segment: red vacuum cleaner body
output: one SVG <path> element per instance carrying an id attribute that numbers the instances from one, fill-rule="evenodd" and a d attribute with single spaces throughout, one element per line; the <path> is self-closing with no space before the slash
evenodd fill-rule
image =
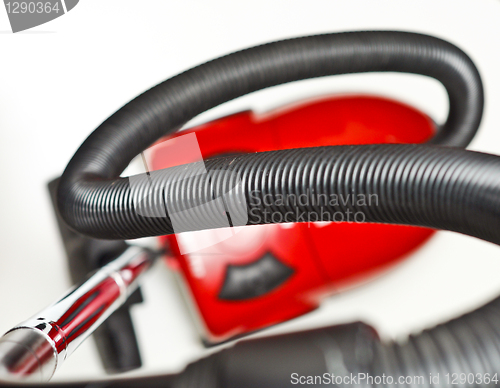
<path id="1" fill-rule="evenodd" d="M 433 231 L 423 228 L 362 223 L 362 215 L 351 214 L 353 218 L 316 223 L 274 224 L 234 228 L 229 238 L 225 229 L 183 233 L 162 238 L 162 242 L 173 254 L 166 260 L 177 271 L 201 322 L 206 343 L 212 344 L 225 341 L 300 316 L 317 308 L 324 297 L 369 278 L 399 261 L 422 244 L 432 235 Z M 151 168 L 155 170 L 191 162 L 192 156 L 180 153 L 175 141 L 167 141 L 189 134 L 195 133 L 203 159 L 221 155 L 329 145 L 353 145 L 375 143 L 423 143 L 435 134 L 435 124 L 429 117 L 414 108 L 396 101 L 378 97 L 357 95 L 326 97 L 290 105 L 262 115 L 247 111 L 231 115 L 178 133 L 153 146 L 151 156 Z M 377 198 L 323 198 L 329 201 L 343 201 L 347 208 L 350 201 L 377 201 Z"/>

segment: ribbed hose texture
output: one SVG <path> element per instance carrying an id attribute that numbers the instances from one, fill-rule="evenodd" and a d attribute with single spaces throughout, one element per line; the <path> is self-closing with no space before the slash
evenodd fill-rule
<path id="1" fill-rule="evenodd" d="M 127 239 L 145 236 L 172 233 L 165 220 L 137 217 L 129 197 L 128 181 L 117 178 L 133 158 L 161 137 L 172 132 L 203 111 L 245 94 L 272 86 L 303 79 L 339 74 L 370 72 L 403 72 L 420 74 L 435 78 L 445 86 L 449 96 L 450 106 L 448 119 L 431 142 L 443 145 L 465 147 L 475 134 L 481 119 L 483 104 L 483 91 L 480 77 L 473 63 L 461 50 L 447 42 L 433 37 L 406 32 L 374 31 L 319 35 L 276 42 L 244 50 L 212 61 L 187 71 L 156 86 L 130 102 L 104 122 L 82 145 L 67 167 L 61 179 L 58 192 L 58 206 L 61 214 L 70 227 L 89 236 L 99 238 Z M 147 190 L 149 186 L 145 184 L 142 190 Z"/>
<path id="2" fill-rule="evenodd" d="M 82 196 L 77 196 L 76 209 L 89 209 L 87 217 L 78 213 L 86 231 L 92 232 L 100 228 L 100 237 L 115 238 L 136 238 L 223 227 L 228 227 L 228 215 L 233 226 L 285 222 L 336 221 L 349 221 L 415 225 L 459 232 L 500 244 L 500 158 L 496 156 L 446 147 L 415 145 L 364 145 L 360 146 L 339 146 L 284 150 L 242 155 L 205 161 L 206 173 L 192 176 L 193 167 L 189 164 L 157 171 L 152 174 L 120 179 L 110 186 L 108 182 L 86 183 Z"/>
<path id="3" fill-rule="evenodd" d="M 321 387 L 330 386 L 360 388 L 375 388 L 398 387 L 406 388 L 483 387 L 497 386 L 500 382 L 500 297 L 475 311 L 410 337 L 403 342 L 381 342 L 372 328 L 359 322 L 316 330 L 242 342 L 233 347 L 193 363 L 174 379 L 173 388 L 217 387 L 222 388 L 281 388 L 297 386 L 291 379 L 294 373 L 300 376 L 321 376 L 334 373 L 337 383 L 303 384 L 308 386 Z M 300 367 L 312 358 L 315 364 L 308 369 Z"/>
<path id="4" fill-rule="evenodd" d="M 192 69 L 160 84 L 136 98 L 108 119 L 85 141 L 66 168 L 59 185 L 58 206 L 61 214 L 70 227 L 90 237 L 113 239 L 129 239 L 235 225 L 251 225 L 275 222 L 347 220 L 351 213 L 364 222 L 416 225 L 459 232 L 500 244 L 500 157 L 439 146 L 393 145 L 344 146 L 286 150 L 207 160 L 204 164 L 205 172 L 193 174 L 198 166 L 186 165 L 130 178 L 118 178 L 130 161 L 158 139 L 172 132 L 203 111 L 248 93 L 272 86 L 303 79 L 339 74 L 367 72 L 408 72 L 434 77 L 444 85 L 449 95 L 450 107 L 448 119 L 431 142 L 442 146 L 465 147 L 474 136 L 482 116 L 483 92 L 480 77 L 472 62 L 461 50 L 442 40 L 423 35 L 399 32 L 355 32 L 307 37 L 266 44 L 226 56 Z M 367 369 L 373 373 L 416 375 L 420 371 L 434 370 L 455 372 L 454 366 L 477 372 L 500 370 L 498 350 L 500 330 L 494 319 L 498 310 L 490 308 L 413 337 L 406 345 L 375 345 L 373 361 Z M 195 375 L 208 376 L 209 364 L 204 362 L 203 373 Z M 197 386 L 194 376 L 188 386 Z"/>
<path id="5" fill-rule="evenodd" d="M 395 343 L 389 344 L 376 343 L 373 359 L 370 368 L 367 372 L 373 376 L 392 376 L 398 387 L 478 387 L 495 386 L 500 384 L 500 297 L 473 312 L 431 329 L 410 337 L 404 344 Z M 370 385 L 374 387 L 386 387 L 391 385 L 382 383 Z M 412 377 L 411 380 L 403 380 L 408 376 Z M 429 377 L 434 376 L 433 383 Z M 424 379 L 412 378 L 420 376 Z"/>
<path id="6" fill-rule="evenodd" d="M 172 233 L 170 217 L 160 217 L 161 213 L 170 207 L 176 212 L 195 208 L 195 212 L 181 218 L 180 228 L 191 230 L 224 226 L 221 215 L 229 209 L 233 221 L 257 224 L 271 220 L 272 214 L 289 215 L 283 222 L 295 222 L 298 213 L 315 214 L 317 219 L 336 214 L 364 213 L 367 222 L 379 222 L 425 226 L 456 231 L 500 244 L 500 157 L 465 150 L 427 145 L 363 145 L 285 150 L 206 160 L 206 174 L 192 175 L 189 164 L 160 171 L 148 177 L 150 198 L 130 191 L 127 178 L 116 183 L 124 187 L 123 201 L 117 197 L 110 202 L 110 214 L 120 215 L 119 208 L 127 208 L 133 198 L 144 198 L 145 205 L 140 211 L 152 210 L 150 216 L 130 220 L 139 227 L 118 231 L 134 235 L 142 232 L 145 225 L 152 225 L 147 234 Z M 359 337 L 343 350 L 372 346 L 372 352 L 364 352 L 363 363 L 351 356 L 343 359 L 347 370 L 375 377 L 389 376 L 401 387 L 441 387 L 450 386 L 469 387 L 494 385 L 495 373 L 500 373 L 500 302 L 497 300 L 477 311 L 411 337 L 406 343 L 380 343 L 377 338 Z M 189 367 L 179 378 L 179 387 L 198 387 L 213 386 L 230 388 L 246 386 L 241 382 L 226 386 L 220 382 L 224 377 L 226 363 L 214 356 Z M 377 198 L 372 201 L 317 205 L 312 204 L 313 193 L 342 198 Z M 387 387 L 396 385 L 377 379 L 356 385 L 362 387 Z M 105 198 L 109 189 L 105 184 L 94 191 Z M 303 200 L 287 204 L 283 198 L 299 198 L 301 194 Z M 429 377 L 440 375 L 438 384 L 431 383 Z M 271 387 L 266 379 L 254 386 Z M 470 380 L 473 373 L 473 382 L 460 382 L 463 374 Z M 282 387 L 292 386 L 289 379 L 283 379 Z M 246 371 L 258 381 L 260 374 Z M 411 383 L 406 383 L 405 377 L 411 377 Z M 214 198 L 221 198 L 225 201 L 214 202 Z M 366 354 L 373 355 L 367 363 Z"/>

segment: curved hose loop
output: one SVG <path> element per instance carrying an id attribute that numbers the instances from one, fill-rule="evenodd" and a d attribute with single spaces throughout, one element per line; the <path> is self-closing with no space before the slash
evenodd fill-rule
<path id="1" fill-rule="evenodd" d="M 500 157 L 441 146 L 465 147 L 475 134 L 481 118 L 483 103 L 483 91 L 477 70 L 465 54 L 449 43 L 428 36 L 398 32 L 358 32 L 315 36 L 273 43 L 242 51 L 199 66 L 162 83 L 135 99 L 103 123 L 85 142 L 74 156 L 60 181 L 58 203 L 61 214 L 71 227 L 82 233 L 98 238 L 125 239 L 226 226 L 223 218 L 229 213 L 234 225 L 302 221 L 331 220 L 337 214 L 363 214 L 363 221 L 424 226 L 464 233 L 500 245 Z M 431 142 L 440 145 L 376 145 L 325 147 L 276 151 L 206 160 L 204 174 L 192 175 L 190 164 L 156 172 L 153 180 L 146 176 L 117 178 L 131 159 L 154 142 L 205 110 L 247 93 L 275 85 L 307 78 L 368 71 L 395 71 L 421 74 L 433 77 L 442 82 L 449 94 L 450 110 L 447 121 Z M 383 344 L 372 337 L 347 343 L 344 360 L 352 360 L 351 370 L 357 370 L 377 376 L 388 374 L 396 376 L 454 372 L 496 373 L 500 369 L 499 298 L 482 309 L 410 338 L 407 344 Z M 315 200 L 293 205 L 277 198 L 295 198 L 313 193 L 319 195 L 369 199 L 359 202 L 321 203 Z M 363 363 L 355 357 L 349 357 L 360 340 L 372 345 L 372 358 Z M 189 373 L 189 386 L 194 386 L 196 375 Z M 203 385 L 209 370 L 203 367 Z M 139 183 L 131 189 L 130 179 Z"/>
<path id="2" fill-rule="evenodd" d="M 128 180 L 117 178 L 133 158 L 157 140 L 173 131 L 203 111 L 248 93 L 272 86 L 303 79 L 339 74 L 370 72 L 402 72 L 420 74 L 435 78 L 444 85 L 448 93 L 450 104 L 448 119 L 430 143 L 464 148 L 473 137 L 479 125 L 483 107 L 483 90 L 479 74 L 473 63 L 461 50 L 449 43 L 433 37 L 412 33 L 384 31 L 371 31 L 318 35 L 275 42 L 234 53 L 193 68 L 158 85 L 133 100 L 109 118 L 88 137 L 69 163 L 61 179 L 58 194 L 58 206 L 61 214 L 69 226 L 82 233 L 96 238 L 127 239 L 173 233 L 170 212 L 146 216 L 137 213 Z M 166 190 L 176 198 L 187 198 L 167 187 L 152 187 L 146 178 L 138 189 L 143 198 L 149 198 L 155 208 L 163 207 L 165 200 L 158 197 L 153 190 Z M 384 222 L 402 221 L 436 227 L 442 225 L 422 221 L 423 214 L 416 220 L 408 215 L 405 219 L 374 217 L 373 221 Z M 324 174 L 309 184 L 332 183 L 339 177 Z M 190 203 L 199 203 L 199 190 L 190 197 Z M 185 203 L 169 205 L 183 209 L 190 206 Z M 293 171 L 298 162 L 291 159 L 289 170 Z M 385 185 L 389 182 L 376 182 L 370 178 L 373 185 Z M 374 214 L 381 213 L 381 208 L 368 210 Z M 195 229 L 214 226 L 201 223 Z M 330 167 L 324 165 L 321 171 L 332 171 Z M 335 160 L 336 150 L 330 156 Z M 383 151 L 394 152 L 396 148 Z M 279 185 L 277 180 L 271 184 Z"/>

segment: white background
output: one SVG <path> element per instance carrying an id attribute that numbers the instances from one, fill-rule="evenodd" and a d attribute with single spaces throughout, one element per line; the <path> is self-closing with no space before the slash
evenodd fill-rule
<path id="1" fill-rule="evenodd" d="M 444 0 L 256 1 L 246 2 L 224 1 L 81 0 L 77 7 L 63 17 L 24 33 L 11 34 L 6 12 L 0 7 L 0 178 L 0 332 L 4 332 L 54 300 L 70 286 L 64 255 L 47 194 L 46 183 L 60 174 L 73 153 L 90 132 L 119 107 L 147 88 L 194 65 L 232 51 L 273 40 L 309 34 L 350 30 L 385 29 L 407 30 L 431 34 L 449 40 L 467 52 L 477 64 L 485 84 L 486 106 L 480 132 L 472 144 L 471 149 L 500 154 L 500 23 L 500 0 Z M 393 270 L 369 284 L 331 298 L 319 311 L 264 333 L 363 319 L 376 327 L 385 338 L 399 338 L 467 311 L 500 294 L 500 253 L 497 247 L 465 236 L 441 232 L 417 253 Z M 178 370 L 203 352 L 168 270 L 159 264 L 147 277 L 143 289 L 147 301 L 133 310 L 145 364 L 141 373 L 158 373 Z M 437 82 L 417 76 L 380 74 L 341 76 L 302 82 L 256 93 L 223 106 L 198 118 L 197 122 L 247 108 L 262 111 L 307 97 L 330 93 L 363 92 L 393 97 L 414 105 L 441 123 L 447 115 L 447 102 L 444 90 Z M 92 341 L 87 341 L 63 367 L 55 379 L 95 378 L 103 373 Z"/>

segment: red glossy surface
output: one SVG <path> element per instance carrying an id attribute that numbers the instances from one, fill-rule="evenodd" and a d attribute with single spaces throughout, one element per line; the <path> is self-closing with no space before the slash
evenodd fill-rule
<path id="1" fill-rule="evenodd" d="M 219 230 L 188 233 L 163 238 L 164 243 L 170 245 L 175 257 L 169 263 L 179 269 L 206 328 L 205 338 L 211 342 L 218 342 L 281 322 L 303 314 L 317 307 L 322 297 L 360 278 L 365 278 L 395 262 L 424 242 L 433 233 L 428 229 L 398 226 L 348 223 L 311 223 L 270 225 L 245 227 L 232 237 L 225 239 L 219 237 L 228 230 Z M 195 132 L 204 158 L 224 153 L 268 151 L 277 149 L 331 145 L 382 143 L 421 143 L 430 138 L 434 131 L 434 124 L 427 116 L 409 106 L 382 98 L 362 96 L 341 96 L 324 98 L 292 105 L 263 115 L 243 111 L 183 132 L 177 136 Z M 280 286 L 265 295 L 242 301 L 223 301 L 217 297 L 222 287 L 228 265 L 242 265 L 256 261 L 268 251 L 283 263 L 294 269 L 294 274 Z M 154 170 L 194 161 L 197 157 L 197 152 L 180 152 L 175 142 L 167 141 L 155 146 L 152 156 L 152 166 Z M 179 249 L 193 249 L 201 241 L 221 241 L 183 255 Z"/>

